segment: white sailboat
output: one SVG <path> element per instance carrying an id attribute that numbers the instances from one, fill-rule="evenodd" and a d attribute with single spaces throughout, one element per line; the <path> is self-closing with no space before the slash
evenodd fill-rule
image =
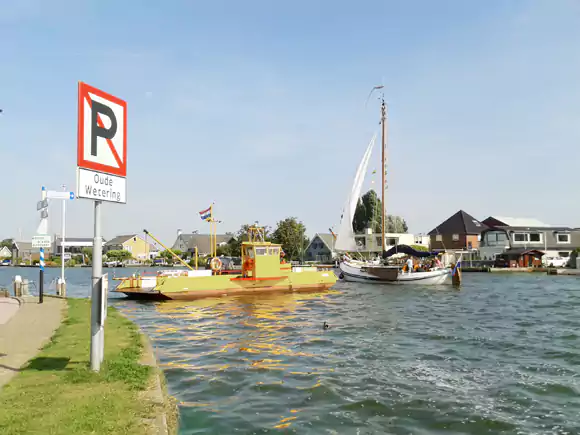
<path id="1" fill-rule="evenodd" d="M 432 285 L 450 283 L 452 274 L 458 269 L 449 267 L 439 267 L 423 272 L 403 271 L 397 266 L 382 265 L 380 261 L 362 261 L 354 260 L 346 253 L 339 264 L 340 270 L 340 275 L 347 281 L 386 284 L 427 284 Z M 335 249 L 340 252 L 352 252 L 358 250 L 354 238 L 353 219 L 360 196 L 365 176 L 376 138 L 376 134 L 372 139 L 367 148 L 355 176 L 354 182 L 345 204 L 335 244 Z M 384 256 L 386 252 L 385 239 L 385 231 L 386 215 L 385 210 L 386 162 L 385 158 L 386 126 L 386 107 L 383 97 L 381 107 L 382 147 L 382 195 L 381 199 L 382 209 L 381 213 L 382 219 L 382 250 Z M 410 248 L 410 252 L 414 251 Z"/>

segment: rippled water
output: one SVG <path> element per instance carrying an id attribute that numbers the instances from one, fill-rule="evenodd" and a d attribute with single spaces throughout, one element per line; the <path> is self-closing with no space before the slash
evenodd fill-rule
<path id="1" fill-rule="evenodd" d="M 580 369 L 579 332 L 580 282 L 579 278 L 536 274 L 505 275 L 466 273 L 461 291 L 446 287 L 383 286 L 341 283 L 328 293 L 209 299 L 191 302 L 142 303 L 120 300 L 111 302 L 131 316 L 152 338 L 173 395 L 180 401 L 181 434 L 282 433 L 317 434 L 580 434 Z M 81 270 L 79 276 L 90 276 L 89 270 Z M 331 326 L 325 330 L 322 326 L 325 321 Z"/>

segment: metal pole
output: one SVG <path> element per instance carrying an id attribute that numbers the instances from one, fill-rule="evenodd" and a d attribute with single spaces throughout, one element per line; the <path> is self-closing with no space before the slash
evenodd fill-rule
<path id="1" fill-rule="evenodd" d="M 101 329 L 100 322 L 100 280 L 102 276 L 102 251 L 101 228 L 101 211 L 102 201 L 94 201 L 94 229 L 93 250 L 92 273 L 91 315 L 91 337 L 90 360 L 92 370 L 98 372 L 100 368 L 102 350 L 100 347 L 101 343 L 100 336 Z"/>
<path id="2" fill-rule="evenodd" d="M 62 218 L 61 241 L 61 278 L 60 295 L 64 297 L 65 275 L 65 233 L 66 211 L 66 200 L 62 200 Z M 63 185 L 63 190 L 66 190 L 66 186 Z"/>
<path id="3" fill-rule="evenodd" d="M 39 264 L 40 268 L 39 277 L 39 303 L 41 304 L 43 303 L 44 283 L 44 248 L 40 248 L 40 255 Z"/>
<path id="4" fill-rule="evenodd" d="M 41 304 L 43 303 L 44 289 L 44 248 L 40 248 L 39 261 L 40 270 L 39 273 L 39 303 Z M 47 196 L 46 188 L 43 185 L 42 189 L 41 198 L 44 202 Z M 42 217 L 41 220 L 42 222 Z"/>

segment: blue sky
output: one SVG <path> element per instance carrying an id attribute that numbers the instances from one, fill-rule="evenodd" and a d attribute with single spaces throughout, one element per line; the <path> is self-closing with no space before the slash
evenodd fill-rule
<path id="1" fill-rule="evenodd" d="M 145 228 L 171 243 L 177 229 L 207 231 L 197 214 L 215 200 L 217 217 L 223 220 L 220 230 L 236 230 L 241 224 L 257 220 L 268 225 L 293 214 L 303 220 L 311 234 L 338 223 L 345 197 L 367 142 L 378 127 L 378 101 L 363 105 L 371 87 L 383 81 L 389 106 L 389 171 L 388 212 L 404 216 L 412 232 L 426 232 L 460 208 L 482 219 L 492 214 L 539 218 L 550 223 L 580 226 L 580 206 L 577 202 L 580 128 L 580 3 L 574 0 L 542 1 L 301 1 L 284 2 L 264 1 L 101 1 L 97 2 L 24 0 L 17 2 L 0 0 L 0 109 L 0 159 L 2 173 L 0 237 L 33 235 L 39 218 L 35 208 L 43 184 L 54 190 L 64 183 L 74 188 L 76 162 L 77 82 L 81 80 L 128 101 L 128 205 L 104 204 L 104 236 L 137 232 Z M 92 236 L 92 201 L 80 200 L 70 204 L 68 232 L 71 236 Z M 60 228 L 59 206 L 50 208 L 53 230 Z M 379 167 L 377 155 L 369 169 Z"/>

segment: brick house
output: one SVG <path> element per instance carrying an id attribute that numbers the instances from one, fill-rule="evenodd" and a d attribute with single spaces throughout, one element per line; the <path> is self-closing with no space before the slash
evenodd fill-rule
<path id="1" fill-rule="evenodd" d="M 473 250 L 479 248 L 480 239 L 482 231 L 488 228 L 485 224 L 481 222 L 462 210 L 459 211 L 440 224 L 428 233 L 430 240 L 430 246 L 431 250 Z"/>

